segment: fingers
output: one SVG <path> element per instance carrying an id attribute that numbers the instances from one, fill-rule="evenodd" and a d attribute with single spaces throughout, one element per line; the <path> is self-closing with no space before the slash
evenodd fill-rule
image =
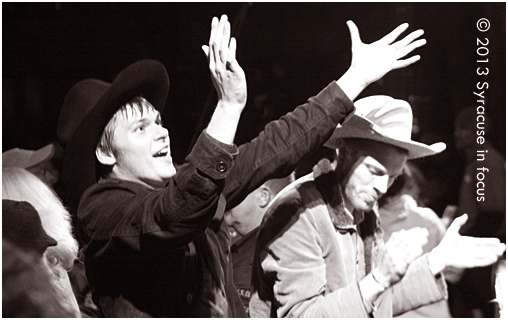
<path id="1" fill-rule="evenodd" d="M 397 257 L 402 260 L 406 265 L 412 261 L 422 254 L 423 250 L 422 247 L 427 243 L 428 231 L 427 229 L 418 227 L 407 230 L 401 230 L 393 233 L 389 239 L 386 244 L 386 250 L 389 251 L 392 257 Z"/>
<path id="2" fill-rule="evenodd" d="M 421 58 L 418 54 L 407 59 L 401 60 L 397 60 L 395 64 L 393 65 L 392 69 L 398 69 L 406 67 L 420 60 Z"/>
<path id="3" fill-rule="evenodd" d="M 428 230 L 424 228 L 416 227 L 418 228 L 413 228 L 406 231 L 405 233 L 401 234 L 401 240 L 404 244 L 403 248 L 405 256 L 405 262 L 409 263 L 415 259 L 423 253 L 422 247 L 428 242 Z"/>
<path id="4" fill-rule="evenodd" d="M 414 31 L 402 39 L 394 43 L 393 44 L 394 48 L 399 49 L 407 46 L 413 42 L 415 40 L 424 34 L 424 31 L 421 29 Z"/>
<path id="5" fill-rule="evenodd" d="M 236 49 L 237 45 L 236 40 L 234 37 L 231 37 L 228 53 L 227 59 L 227 63 L 229 64 L 233 63 L 236 59 Z"/>
<path id="6" fill-rule="evenodd" d="M 416 41 L 401 49 L 397 50 L 397 59 L 398 59 L 395 63 L 393 67 L 393 69 L 397 69 L 401 68 L 406 67 L 420 60 L 421 57 L 418 55 L 413 56 L 409 58 L 400 60 L 400 58 L 404 57 L 417 48 L 422 46 L 426 44 L 426 40 L 425 39 L 421 39 Z"/>
<path id="7" fill-rule="evenodd" d="M 429 232 L 426 228 L 416 227 L 411 229 L 407 230 L 405 242 L 406 241 L 418 246 L 423 246 L 427 243 L 428 239 Z"/>
<path id="8" fill-rule="evenodd" d="M 216 36 L 218 28 L 219 22 L 218 18 L 217 17 L 213 17 L 212 20 L 210 36 L 209 41 L 209 45 L 211 46 Z"/>
<path id="9" fill-rule="evenodd" d="M 388 241 L 397 241 L 409 245 L 419 246 L 423 246 L 427 243 L 428 231 L 426 228 L 416 227 L 408 230 L 400 230 L 393 233 Z"/>
<path id="10" fill-rule="evenodd" d="M 469 253 L 473 256 L 474 260 L 471 267 L 481 267 L 490 265 L 497 261 L 500 256 L 504 253 L 505 249 L 505 245 L 496 238 L 471 238 L 475 240 L 476 245 L 470 247 Z M 478 241 L 481 239 L 486 241 Z"/>
<path id="11" fill-rule="evenodd" d="M 211 41 L 210 46 L 212 50 L 213 55 L 213 59 L 212 59 L 215 63 L 217 68 L 220 63 L 225 64 L 225 57 L 226 52 L 221 52 L 224 51 L 224 43 L 229 41 L 229 37 L 227 40 L 223 37 L 230 32 L 226 30 L 228 27 L 229 23 L 226 15 L 222 15 L 214 32 L 213 31 L 214 22 L 218 18 L 214 17 L 212 21 L 212 33 L 214 33 L 213 39 L 211 33 Z"/>
<path id="12" fill-rule="evenodd" d="M 227 15 L 221 15 L 220 21 L 216 16 L 212 20 L 212 27 L 209 42 L 209 46 L 203 46 L 202 49 L 209 60 L 210 69 L 215 71 L 224 70 L 224 67 L 230 67 L 236 59 L 236 48 L 237 46 L 235 38 L 231 37 L 231 27 Z"/>
<path id="13" fill-rule="evenodd" d="M 209 46 L 205 45 L 201 45 L 203 46 L 201 47 L 204 53 L 208 60 L 209 58 Z"/>
<path id="14" fill-rule="evenodd" d="M 210 70 L 214 70 L 215 68 L 215 56 L 212 51 L 211 48 L 213 48 L 214 43 L 218 29 L 219 25 L 219 20 L 215 17 L 213 17 L 211 25 L 211 29 L 210 36 L 209 40 L 208 53 L 204 53 L 207 54 L 209 65 Z"/>
<path id="15" fill-rule="evenodd" d="M 468 215 L 466 214 L 464 214 L 459 217 L 453 220 L 453 221 L 447 231 L 447 233 L 450 232 L 454 232 L 458 233 L 461 227 L 465 224 L 468 219 Z"/>
<path id="16" fill-rule="evenodd" d="M 407 55 L 415 49 L 422 46 L 426 44 L 426 40 L 424 39 L 420 39 L 408 45 L 397 50 L 397 55 L 398 53 L 399 58 L 401 58 Z"/>
<path id="17" fill-rule="evenodd" d="M 228 58 L 229 48 L 231 29 L 230 24 L 226 15 L 222 15 L 221 17 L 221 21 L 223 24 L 222 35 L 220 39 L 219 53 L 220 61 L 224 64 L 226 64 Z"/>
<path id="18" fill-rule="evenodd" d="M 359 31 L 356 25 L 353 21 L 349 20 L 347 22 L 348 29 L 349 28 L 351 40 L 352 47 L 354 47 L 362 43 L 359 33 Z"/>
<path id="19" fill-rule="evenodd" d="M 379 40 L 378 41 L 379 43 L 390 44 L 394 42 L 400 35 L 401 34 L 407 29 L 409 25 L 406 23 L 404 23 L 400 25 L 391 32 Z"/>
<path id="20" fill-rule="evenodd" d="M 457 240 L 455 245 L 444 252 L 446 252 L 442 257 L 443 259 L 448 260 L 445 264 L 447 266 L 452 266 L 460 268 L 471 268 L 488 266 L 494 263 L 502 255 L 506 248 L 505 244 L 501 243 L 498 238 L 484 238 L 464 236 L 457 236 Z M 465 217 L 462 216 L 454 220 L 456 224 L 455 229 L 460 228 L 460 224 Z"/>

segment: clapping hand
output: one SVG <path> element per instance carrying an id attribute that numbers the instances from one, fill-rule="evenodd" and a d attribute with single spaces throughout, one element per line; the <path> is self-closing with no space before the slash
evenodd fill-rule
<path id="1" fill-rule="evenodd" d="M 405 274 L 410 263 L 423 253 L 422 247 L 427 243 L 428 229 L 418 227 L 407 230 L 401 230 L 393 233 L 386 243 L 384 251 L 380 256 L 379 261 L 376 262 L 372 271 L 372 274 L 375 280 L 384 287 L 387 288 L 398 282 Z"/>
<path id="2" fill-rule="evenodd" d="M 466 222 L 468 218 L 467 214 L 463 214 L 452 222 L 439 245 L 430 252 L 428 257 L 430 270 L 435 274 L 441 271 L 446 267 L 461 268 L 471 268 L 487 266 L 493 264 L 505 251 L 505 244 L 501 243 L 499 239 L 495 238 L 482 238 L 465 236 L 459 235 L 459 230 Z"/>

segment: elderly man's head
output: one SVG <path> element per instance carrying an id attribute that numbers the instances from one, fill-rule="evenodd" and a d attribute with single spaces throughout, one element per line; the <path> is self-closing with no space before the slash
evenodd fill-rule
<path id="1" fill-rule="evenodd" d="M 387 190 L 397 176 L 401 174 L 405 163 L 408 158 L 408 151 L 404 149 L 385 143 L 372 140 L 349 138 L 341 140 L 338 150 L 338 162 L 339 166 L 337 171 L 342 190 L 346 208 L 351 211 L 354 209 L 363 211 L 367 211 L 371 210 L 376 202 Z"/>

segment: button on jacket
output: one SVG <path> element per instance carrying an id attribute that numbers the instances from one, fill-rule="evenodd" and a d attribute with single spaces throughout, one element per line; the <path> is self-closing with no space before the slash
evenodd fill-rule
<path id="1" fill-rule="evenodd" d="M 328 139 L 335 128 L 355 107 L 336 83 L 332 82 L 316 96 L 280 119 L 269 123 L 257 138 L 239 147 L 233 164 L 236 148 L 218 143 L 204 132 L 178 172 L 161 190 L 153 190 L 132 182 L 110 179 L 103 180 L 88 189 L 82 196 L 78 210 L 78 221 L 84 247 L 85 262 L 94 300 L 107 317 L 243 317 L 245 313 L 233 282 L 229 232 L 223 217 L 224 211 L 237 205 L 252 191 L 269 179 L 285 176 L 292 172 L 301 158 L 319 147 Z"/>

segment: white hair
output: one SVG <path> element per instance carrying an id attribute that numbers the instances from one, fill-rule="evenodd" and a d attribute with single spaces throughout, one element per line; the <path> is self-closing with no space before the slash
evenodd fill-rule
<path id="1" fill-rule="evenodd" d="M 51 281 L 62 304 L 64 306 L 73 312 L 75 317 L 81 317 L 78 304 L 70 283 L 69 277 L 67 272 L 73 268 L 74 262 L 78 257 L 78 244 L 72 233 L 72 227 L 70 214 L 54 191 L 35 175 L 24 169 L 16 167 L 3 168 L 2 173 L 2 199 L 6 199 L 29 202 L 37 211 L 40 217 L 43 227 L 47 234 L 54 238 L 57 242 L 56 246 L 48 247 L 44 253 L 45 259 L 42 260 L 42 267 L 46 266 L 52 275 Z"/>
<path id="2" fill-rule="evenodd" d="M 18 201 L 28 201 L 37 211 L 41 219 L 42 225 L 47 234 L 54 238 L 58 243 L 56 246 L 48 247 L 45 253 L 46 257 L 51 265 L 61 264 L 64 269 L 68 271 L 72 269 L 74 262 L 78 256 L 78 244 L 72 233 L 71 219 L 70 214 L 54 191 L 35 175 L 22 168 L 13 167 L 2 169 L 2 199 L 8 199 Z"/>

